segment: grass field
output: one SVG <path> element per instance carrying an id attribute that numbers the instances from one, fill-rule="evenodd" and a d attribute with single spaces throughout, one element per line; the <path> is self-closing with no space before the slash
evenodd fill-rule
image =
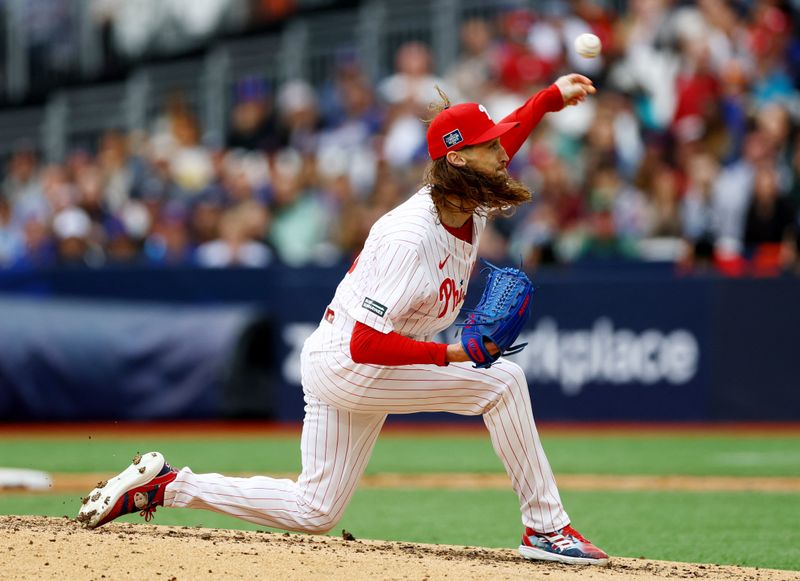
<path id="1" fill-rule="evenodd" d="M 593 491 L 563 490 L 561 494 L 575 526 L 613 555 L 800 570 L 800 493 L 645 491 Z M 601 432 L 596 434 L 544 435 L 545 446 L 556 474 L 657 475 L 800 477 L 800 434 L 692 434 L 670 433 L 618 434 Z M 26 438 L 11 436 L 0 437 L 0 465 L 34 468 L 55 472 L 102 472 L 111 475 L 125 466 L 133 452 L 158 449 L 177 465 L 190 465 L 195 472 L 296 472 L 299 468 L 299 447 L 297 435 L 174 438 L 167 436 L 120 437 L 76 435 L 72 436 Z M 343 527 L 358 537 L 492 547 L 516 547 L 521 530 L 516 496 L 509 490 L 432 490 L 363 488 L 357 491 L 343 519 L 331 534 L 340 534 Z M 485 434 L 416 435 L 389 433 L 380 438 L 366 473 L 494 473 L 503 471 Z M 80 495 L 13 493 L 0 494 L 0 514 L 75 515 Z M 210 512 L 159 509 L 157 523 L 213 527 L 257 529 L 261 528 Z M 126 520 L 139 523 L 139 516 L 128 516 Z"/>

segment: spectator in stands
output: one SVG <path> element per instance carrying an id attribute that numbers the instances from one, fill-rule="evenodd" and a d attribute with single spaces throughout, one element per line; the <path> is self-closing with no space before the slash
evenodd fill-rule
<path id="1" fill-rule="evenodd" d="M 659 44 L 666 35 L 669 14 L 668 9 L 668 2 L 664 0 L 633 0 L 628 7 L 626 13 L 621 15 L 617 23 L 616 35 L 625 51 L 631 53 L 652 48 Z"/>
<path id="2" fill-rule="evenodd" d="M 434 86 L 439 85 L 447 94 L 456 94 L 454 90 L 441 79 L 433 74 L 433 65 L 429 47 L 421 42 L 412 41 L 399 46 L 395 56 L 395 73 L 384 80 L 379 85 L 379 93 L 384 102 L 393 105 L 403 105 L 413 111 L 426 111 L 429 105 L 439 97 Z"/>
<path id="3" fill-rule="evenodd" d="M 33 195 L 27 196 L 23 202 L 16 208 L 20 211 L 20 215 L 24 220 L 33 215 L 43 221 L 48 221 L 57 213 L 74 205 L 76 201 L 76 190 L 75 185 L 63 166 L 51 163 L 42 170 L 39 190 Z"/>
<path id="4" fill-rule="evenodd" d="M 297 152 L 286 151 L 281 154 L 276 162 L 273 180 L 273 192 L 271 208 L 273 219 L 268 239 L 280 259 L 292 266 L 300 266 L 324 258 L 328 249 L 327 240 L 329 220 L 317 191 L 313 187 L 313 166 Z"/>
<path id="5" fill-rule="evenodd" d="M 279 144 L 281 148 L 290 148 L 305 153 L 315 152 L 317 145 L 318 133 L 321 128 L 321 122 L 316 95 L 313 88 L 304 80 L 295 79 L 287 82 L 279 88 L 277 99 L 277 103 L 279 118 Z"/>
<path id="6" fill-rule="evenodd" d="M 696 4 L 702 16 L 702 34 L 707 40 L 713 69 L 719 73 L 733 60 L 743 64 L 751 59 L 750 52 L 747 47 L 747 31 L 743 17 L 742 6 L 727 0 L 701 0 Z"/>
<path id="7" fill-rule="evenodd" d="M 520 94 L 531 94 L 534 88 L 543 86 L 556 75 L 560 55 L 549 54 L 544 58 L 533 51 L 528 41 L 528 33 L 534 22 L 532 14 L 525 10 L 509 11 L 501 15 L 500 22 L 501 39 L 496 57 L 498 70 L 497 79 L 504 88 L 512 92 Z"/>
<path id="8" fill-rule="evenodd" d="M 138 242 L 127 230 L 124 223 L 114 216 L 106 221 L 104 225 L 105 235 L 105 265 L 121 265 L 137 263 L 140 259 L 140 246 Z"/>
<path id="9" fill-rule="evenodd" d="M 210 151 L 200 143 L 200 129 L 196 119 L 188 111 L 172 118 L 172 132 L 174 140 L 173 149 L 170 156 L 170 172 L 181 194 L 190 197 L 202 192 L 214 180 L 212 156 Z"/>
<path id="10" fill-rule="evenodd" d="M 275 151 L 278 147 L 277 120 L 275 115 L 273 98 L 265 80 L 255 77 L 245 77 L 236 84 L 234 95 L 234 102 L 230 117 L 230 128 L 226 142 L 229 148 L 239 148 L 250 150 Z"/>
<path id="11" fill-rule="evenodd" d="M 608 91 L 597 102 L 597 115 L 605 115 L 611 126 L 611 136 L 613 140 L 613 156 L 619 172 L 628 181 L 636 178 L 637 172 L 644 164 L 644 158 L 646 154 L 646 139 L 648 135 L 642 131 L 634 110 L 634 103 L 630 96 L 622 92 L 616 91 Z M 606 144 L 606 150 L 610 152 L 610 148 Z M 641 189 L 641 183 L 636 185 Z"/>
<path id="12" fill-rule="evenodd" d="M 631 2 L 626 12 L 621 15 L 615 27 L 614 37 L 620 56 L 609 72 L 612 83 L 618 88 L 636 96 L 636 106 L 637 114 L 644 129 L 660 131 L 668 127 L 673 118 L 675 103 L 675 78 L 681 63 L 671 51 L 668 4 L 667 0 L 636 0 Z"/>
<path id="13" fill-rule="evenodd" d="M 227 210 L 220 219 L 220 238 L 204 243 L 198 247 L 196 253 L 196 261 L 200 266 L 214 268 L 238 266 L 245 267 L 265 267 L 271 260 L 271 252 L 264 244 L 256 241 L 252 238 L 253 230 L 253 209 L 264 209 L 259 206 L 254 208 L 244 204 Z"/>
<path id="14" fill-rule="evenodd" d="M 521 225 L 514 230 L 510 242 L 510 253 L 521 256 L 523 267 L 530 269 L 534 269 L 540 266 L 558 263 L 560 258 L 557 247 L 559 230 L 557 211 L 554 205 L 546 200 L 536 203 Z"/>
<path id="15" fill-rule="evenodd" d="M 720 116 L 725 132 L 726 143 L 723 150 L 719 152 L 721 161 L 728 164 L 741 157 L 744 140 L 747 133 L 749 98 L 748 88 L 749 80 L 749 72 L 744 59 L 737 58 L 724 62 L 720 75 L 721 85 Z"/>
<path id="16" fill-rule="evenodd" d="M 603 166 L 614 166 L 618 171 L 626 167 L 622 160 L 622 156 L 618 149 L 616 114 L 614 104 L 609 99 L 601 99 L 598 104 L 585 136 L 585 143 L 586 147 L 583 153 L 584 163 L 584 170 L 589 177 L 599 168 Z"/>
<path id="17" fill-rule="evenodd" d="M 121 132 L 113 130 L 104 134 L 101 138 L 99 151 L 97 157 L 97 165 L 100 172 L 100 178 L 104 192 L 103 199 L 110 211 L 116 212 L 127 203 L 131 196 L 134 175 L 134 171 L 129 160 L 127 139 Z"/>
<path id="18" fill-rule="evenodd" d="M 585 202 L 578 187 L 578 178 L 570 169 L 563 159 L 554 155 L 550 155 L 542 159 L 538 167 L 541 181 L 537 188 L 541 200 L 552 208 L 557 232 L 567 232 L 579 226 L 585 215 Z"/>
<path id="19" fill-rule="evenodd" d="M 384 140 L 381 154 L 393 168 L 402 169 L 424 160 L 426 154 L 425 143 L 425 127 L 422 120 L 429 117 L 429 105 L 437 100 L 438 96 L 435 86 L 438 86 L 456 102 L 461 100 L 452 88 L 441 79 L 433 74 L 431 53 L 428 46 L 420 42 L 414 41 L 403 44 L 398 50 L 395 57 L 395 73 L 382 81 L 378 86 L 378 93 L 384 104 L 388 105 Z"/>
<path id="20" fill-rule="evenodd" d="M 348 61 L 339 64 L 334 82 L 324 93 L 331 101 L 325 128 L 320 134 L 317 155 L 317 167 L 321 179 L 326 182 L 323 186 L 326 190 L 351 191 L 362 202 L 374 185 L 377 166 L 376 143 L 384 122 L 384 115 L 376 100 L 374 90 L 356 62 Z"/>
<path id="21" fill-rule="evenodd" d="M 647 205 L 649 216 L 646 236 L 653 238 L 670 238 L 679 239 L 682 235 L 682 226 L 680 216 L 680 194 L 678 188 L 678 180 L 675 170 L 665 164 L 659 167 L 651 182 L 652 188 L 649 193 L 649 199 Z"/>
<path id="22" fill-rule="evenodd" d="M 750 132 L 745 139 L 742 157 L 734 163 L 722 169 L 717 178 L 714 187 L 714 212 L 717 223 L 717 244 L 722 243 L 732 249 L 741 248 L 743 239 L 746 216 L 751 199 L 756 168 L 770 159 L 773 153 L 766 137 L 763 132 L 755 130 Z"/>
<path id="23" fill-rule="evenodd" d="M 337 223 L 333 228 L 332 241 L 341 252 L 344 257 L 352 262 L 360 252 L 369 232 L 372 222 L 368 209 L 363 205 L 352 202 L 346 204 L 341 207 Z"/>
<path id="24" fill-rule="evenodd" d="M 790 18 L 781 7 L 765 0 L 760 0 L 753 6 L 748 46 L 755 58 L 755 75 L 752 91 L 753 103 L 757 108 L 775 102 L 787 104 L 796 104 L 798 99 L 792 78 L 786 67 L 786 53 L 792 37 L 792 28 Z"/>
<path id="25" fill-rule="evenodd" d="M 216 240 L 219 236 L 219 227 L 225 204 L 222 192 L 214 189 L 208 189 L 194 199 L 189 206 L 189 218 L 188 223 L 189 235 L 192 246 L 196 247 L 210 241 Z"/>
<path id="26" fill-rule="evenodd" d="M 152 222 L 150 213 L 144 203 L 134 201 L 130 201 L 114 215 L 110 216 L 103 224 L 106 235 L 106 258 L 108 264 L 130 264 L 144 261 L 143 250 L 146 237 L 150 231 Z"/>
<path id="27" fill-rule="evenodd" d="M 11 265 L 20 268 L 42 268 L 51 266 L 56 263 L 56 246 L 49 227 L 44 220 L 36 216 L 31 216 L 24 220 L 23 227 L 24 253 Z"/>
<path id="28" fill-rule="evenodd" d="M 650 221 L 649 211 L 647 199 L 642 192 L 623 181 L 614 165 L 606 164 L 599 167 L 594 173 L 590 182 L 590 205 L 593 209 L 593 213 L 609 211 L 613 220 L 615 235 L 633 244 L 647 235 Z"/>
<path id="29" fill-rule="evenodd" d="M 779 184 L 782 190 L 788 189 L 791 181 L 792 151 L 792 145 L 791 137 L 794 127 L 792 119 L 786 106 L 781 103 L 770 103 L 757 111 L 755 115 L 755 125 L 763 135 L 769 149 L 773 154 L 778 174 Z"/>
<path id="30" fill-rule="evenodd" d="M 12 209 L 8 200 L 0 195 L 0 267 L 10 265 L 16 262 L 22 255 L 24 251 L 23 237 L 22 233 L 16 225 L 12 223 Z"/>
<path id="31" fill-rule="evenodd" d="M 214 191 L 229 204 L 235 205 L 252 200 L 257 200 L 263 204 L 269 199 L 270 177 L 269 161 L 261 151 L 232 150 L 218 157 L 217 180 L 209 189 Z"/>
<path id="32" fill-rule="evenodd" d="M 682 233 L 688 244 L 688 254 L 684 259 L 691 265 L 708 267 L 713 259 L 713 250 L 718 231 L 718 219 L 716 215 L 713 197 L 714 186 L 719 170 L 719 163 L 707 152 L 701 152 L 690 160 L 688 169 L 687 186 L 681 204 Z"/>
<path id="33" fill-rule="evenodd" d="M 80 173 L 73 178 L 75 185 L 74 191 L 75 195 L 75 203 L 79 207 L 87 214 L 92 222 L 99 225 L 111 219 L 112 215 L 108 209 L 105 197 L 101 175 L 99 169 L 96 165 L 92 164 L 85 167 L 81 168 Z"/>
<path id="34" fill-rule="evenodd" d="M 617 230 L 612 209 L 602 200 L 598 200 L 595 204 L 589 217 L 587 233 L 577 253 L 576 260 L 580 262 L 615 261 L 632 259 L 637 257 L 637 251 L 634 242 L 630 237 L 620 235 Z"/>
<path id="35" fill-rule="evenodd" d="M 748 208 L 744 232 L 744 240 L 746 249 L 753 254 L 754 265 L 758 273 L 777 273 L 778 269 L 788 269 L 794 265 L 796 257 L 797 225 L 795 208 L 790 199 L 781 195 L 778 183 L 778 174 L 774 164 L 766 163 L 757 168 L 754 179 L 752 199 Z"/>
<path id="36" fill-rule="evenodd" d="M 507 260 L 509 255 L 509 240 L 506 232 L 497 227 L 493 222 L 487 225 L 487 226 L 481 238 L 480 245 L 478 250 L 479 254 L 491 262 L 496 263 Z"/>
<path id="37" fill-rule="evenodd" d="M 402 172 L 394 171 L 385 160 L 379 163 L 375 187 L 372 191 L 368 201 L 368 206 L 370 210 L 377 218 L 406 200 L 405 193 L 418 183 L 415 175 Z"/>
<path id="38" fill-rule="evenodd" d="M 53 221 L 53 231 L 56 237 L 56 248 L 58 264 L 71 267 L 98 267 L 105 263 L 105 259 L 102 249 L 94 240 L 93 224 L 88 214 L 82 209 L 75 207 L 68 207 L 54 216 Z"/>
<path id="39" fill-rule="evenodd" d="M 710 70 L 710 52 L 705 38 L 692 38 L 683 41 L 685 66 L 676 77 L 676 105 L 671 127 L 671 131 L 679 143 L 693 142 L 708 136 L 719 123 L 719 102 L 721 94 L 718 77 Z"/>
<path id="40" fill-rule="evenodd" d="M 193 248 L 191 244 L 189 232 L 186 225 L 188 214 L 182 202 L 170 202 L 164 208 L 158 215 L 155 224 L 145 240 L 143 249 L 148 264 L 171 266 L 189 264 L 193 257 Z"/>
<path id="41" fill-rule="evenodd" d="M 364 131 L 369 135 L 375 135 L 380 129 L 383 122 L 383 113 L 376 99 L 374 87 L 362 69 L 360 61 L 357 56 L 348 51 L 338 54 L 334 75 L 320 90 L 320 105 L 326 130 L 336 130 L 354 124 L 358 125 L 357 129 Z"/>
<path id="42" fill-rule="evenodd" d="M 530 268 L 559 263 L 567 259 L 570 251 L 561 247 L 569 245 L 561 243 L 580 235 L 585 219 L 585 201 L 579 188 L 576 176 L 571 172 L 563 159 L 549 152 L 536 156 L 538 173 L 534 188 L 537 194 L 529 208 L 521 208 L 518 213 L 520 220 L 514 225 L 509 234 L 510 240 L 510 253 L 512 257 L 521 256 L 524 264 Z"/>
<path id="43" fill-rule="evenodd" d="M 173 180 L 170 168 L 170 158 L 171 146 L 165 138 L 158 139 L 155 135 L 151 138 L 146 140 L 142 147 L 142 155 L 131 158 L 131 164 L 134 168 L 134 181 L 132 187 L 132 197 L 139 199 L 156 203 L 174 197 L 177 189 Z"/>
<path id="44" fill-rule="evenodd" d="M 676 262 L 685 256 L 686 251 L 682 233 L 682 224 L 680 206 L 679 176 L 677 170 L 662 162 L 657 168 L 650 182 L 650 187 L 645 190 L 647 199 L 646 203 L 647 221 L 645 234 L 638 243 L 638 252 L 641 259 L 651 261 Z"/>
<path id="45" fill-rule="evenodd" d="M 794 137 L 794 144 L 790 170 L 791 178 L 789 192 L 790 190 L 790 198 L 797 209 L 800 209 L 800 132 Z M 800 213 L 797 217 L 800 218 Z"/>
<path id="46" fill-rule="evenodd" d="M 27 199 L 40 196 L 40 183 L 38 173 L 38 159 L 31 145 L 20 142 L 7 163 L 1 191 L 2 195 L 11 205 L 12 209 Z"/>
<path id="47" fill-rule="evenodd" d="M 468 102 L 484 102 L 487 95 L 492 90 L 491 85 L 495 75 L 495 61 L 492 49 L 492 31 L 490 25 L 485 19 L 473 18 L 464 22 L 461 27 L 460 36 L 462 53 L 447 72 L 446 77 L 448 84 L 454 88 Z"/>

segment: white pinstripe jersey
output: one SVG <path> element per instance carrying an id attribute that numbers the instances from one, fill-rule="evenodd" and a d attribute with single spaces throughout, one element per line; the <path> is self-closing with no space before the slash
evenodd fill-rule
<path id="1" fill-rule="evenodd" d="M 441 225 L 427 186 L 421 189 L 408 200 L 382 217 L 373 225 L 361 254 L 337 288 L 331 307 L 335 314 L 346 314 L 349 319 L 359 321 L 384 333 L 392 331 L 418 340 L 429 341 L 439 332 L 451 326 L 456 318 L 465 298 L 469 276 L 476 260 L 478 242 L 486 224 L 486 218 L 474 215 L 472 244 L 463 241 L 452 235 Z"/>

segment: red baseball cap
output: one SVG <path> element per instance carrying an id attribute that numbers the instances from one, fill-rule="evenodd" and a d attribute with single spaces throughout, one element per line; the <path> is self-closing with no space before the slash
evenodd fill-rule
<path id="1" fill-rule="evenodd" d="M 487 142 L 501 136 L 517 126 L 520 122 L 503 123 L 495 124 L 484 107 L 476 103 L 465 103 L 448 107 L 441 112 L 431 121 L 426 135 L 429 153 L 432 160 L 443 157 L 450 151 L 456 151 L 466 146 Z"/>

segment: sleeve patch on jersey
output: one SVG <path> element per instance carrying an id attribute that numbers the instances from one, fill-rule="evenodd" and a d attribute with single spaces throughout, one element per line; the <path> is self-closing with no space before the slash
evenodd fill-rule
<path id="1" fill-rule="evenodd" d="M 362 304 L 362 307 L 381 317 L 385 316 L 387 309 L 387 307 L 369 298 L 365 298 Z"/>

